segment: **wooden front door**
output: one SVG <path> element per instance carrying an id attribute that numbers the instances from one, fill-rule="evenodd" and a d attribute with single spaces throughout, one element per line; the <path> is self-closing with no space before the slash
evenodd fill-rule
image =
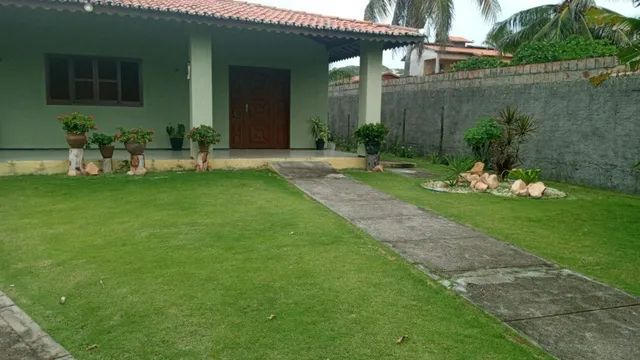
<path id="1" fill-rule="evenodd" d="M 235 149 L 289 149 L 290 100 L 290 72 L 286 70 L 250 67 L 230 67 L 230 148 Z"/>

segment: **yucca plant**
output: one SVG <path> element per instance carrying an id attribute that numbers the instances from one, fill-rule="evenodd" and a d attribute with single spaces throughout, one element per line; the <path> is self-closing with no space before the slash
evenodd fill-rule
<path id="1" fill-rule="evenodd" d="M 449 156 L 445 157 L 446 162 L 448 163 L 447 168 L 447 176 L 445 182 L 451 187 L 455 186 L 459 183 L 460 174 L 464 173 L 470 170 L 473 166 L 476 160 L 472 157 L 461 155 L 454 156 Z"/>
<path id="2" fill-rule="evenodd" d="M 512 107 L 507 107 L 499 112 L 495 119 L 502 129 L 502 133 L 501 137 L 494 141 L 492 147 L 493 168 L 500 177 L 504 178 L 508 171 L 514 168 L 519 164 L 520 158 L 520 147 L 537 129 L 534 119 L 530 116 L 522 113 L 516 108 Z"/>

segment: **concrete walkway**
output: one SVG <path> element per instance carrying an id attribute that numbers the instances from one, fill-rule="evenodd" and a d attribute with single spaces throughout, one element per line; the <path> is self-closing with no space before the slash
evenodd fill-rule
<path id="1" fill-rule="evenodd" d="M 560 359 L 584 359 L 605 360 L 640 359 L 640 299 L 571 271 L 559 267 L 545 260 L 471 229 L 375 190 L 368 186 L 337 174 L 328 164 L 314 162 L 304 163 L 283 162 L 272 165 L 276 171 L 307 194 L 393 249 L 410 262 L 423 269 L 426 273 L 518 331 Z"/>
<path id="2" fill-rule="evenodd" d="M 12 302 L 4 293 L 0 291 L 0 360 L 73 360 L 73 357 L 40 328 L 34 321 Z"/>

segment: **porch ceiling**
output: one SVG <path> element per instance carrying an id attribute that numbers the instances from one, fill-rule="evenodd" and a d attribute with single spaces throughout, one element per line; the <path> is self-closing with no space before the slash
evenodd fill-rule
<path id="1" fill-rule="evenodd" d="M 359 41 L 383 42 L 383 49 L 391 49 L 417 43 L 423 40 L 423 36 L 418 29 L 312 14 L 232 0 L 0 0 L 0 5 L 80 12 L 84 12 L 84 5 L 90 2 L 93 6 L 92 12 L 96 14 L 118 15 L 148 19 L 167 20 L 257 31 L 294 34 L 309 37 L 325 45 L 328 49 L 330 62 L 358 56 L 360 52 Z"/>

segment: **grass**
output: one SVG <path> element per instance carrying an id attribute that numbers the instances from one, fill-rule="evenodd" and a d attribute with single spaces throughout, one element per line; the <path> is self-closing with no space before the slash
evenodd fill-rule
<path id="1" fill-rule="evenodd" d="M 511 243 L 557 263 L 623 289 L 635 295 L 640 295 L 640 212 L 640 197 L 598 189 L 552 182 L 547 184 L 570 194 L 568 198 L 552 200 L 506 199 L 486 194 L 455 194 L 430 192 L 419 186 L 425 179 L 414 179 L 390 173 L 378 174 L 353 171 L 351 176 L 378 189 L 421 207 L 432 210 L 449 218 L 476 228 L 506 242 Z M 410 159 L 432 174 L 434 178 L 442 178 L 446 171 L 446 166 L 432 164 L 422 159 Z"/>
<path id="2" fill-rule="evenodd" d="M 268 171 L 168 174 L 151 174 L 141 179 L 122 176 L 91 178 L 39 177 L 0 177 L 0 287 L 79 360 L 86 359 L 468 359 L 536 359 L 548 357 L 509 329 L 439 285 L 381 245 Z M 406 334 L 409 340 L 398 346 L 395 340 Z M 61 295 L 68 298 L 64 306 L 57 303 Z"/>

